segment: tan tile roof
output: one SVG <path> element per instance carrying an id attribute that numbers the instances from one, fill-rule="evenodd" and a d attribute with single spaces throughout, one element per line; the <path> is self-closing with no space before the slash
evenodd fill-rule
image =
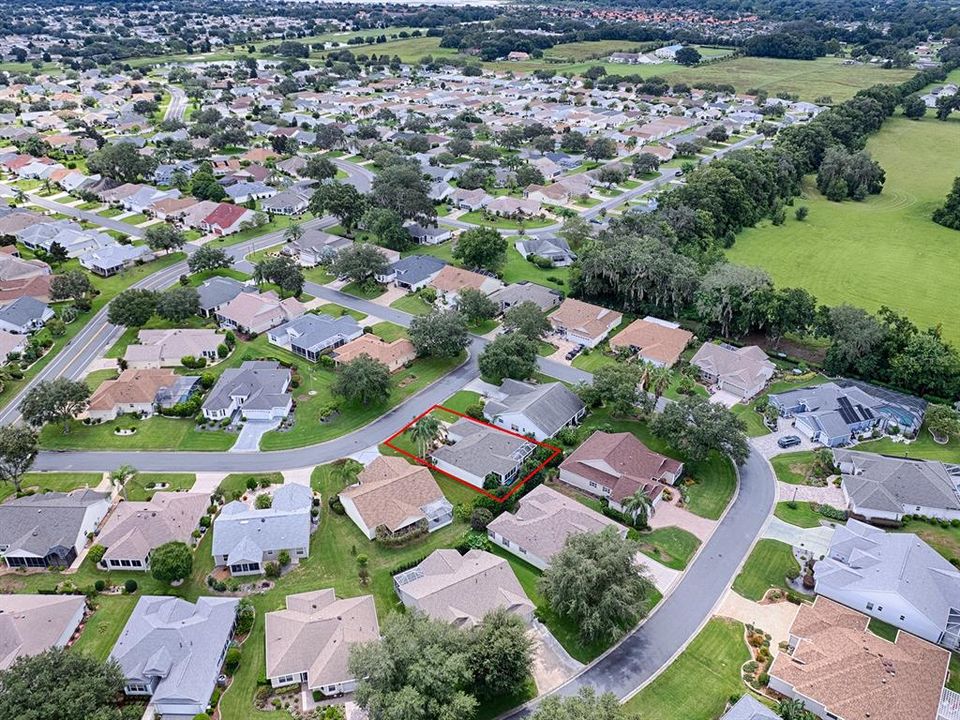
<path id="1" fill-rule="evenodd" d="M 462 289 L 466 288 L 481 289 L 488 278 L 477 273 L 451 265 L 446 265 L 441 271 L 429 284 L 440 291 L 455 293 Z"/>
<path id="2" fill-rule="evenodd" d="M 424 517 L 421 508 L 431 503 L 444 499 L 444 495 L 427 467 L 411 464 L 402 458 L 382 456 L 374 460 L 358 476 L 359 484 L 342 491 L 340 495 L 353 501 L 368 528 L 386 526 L 392 533 Z"/>
<path id="3" fill-rule="evenodd" d="M 209 495 L 200 493 L 156 492 L 149 502 L 121 502 L 109 517 L 98 537 L 98 543 L 107 548 L 104 558 L 144 558 L 150 550 L 172 540 L 190 543 L 193 530 L 197 528 L 209 504 Z"/>
<path id="4" fill-rule="evenodd" d="M 678 328 L 674 328 L 644 319 L 638 319 L 625 328 L 610 340 L 610 347 L 614 349 L 622 347 L 635 347 L 639 349 L 639 353 L 642 358 L 661 363 L 669 367 L 676 363 L 693 336 L 691 332 Z"/>
<path id="5" fill-rule="evenodd" d="M 205 353 L 215 352 L 223 338 L 211 329 L 177 328 L 178 329 L 140 330 L 138 336 L 139 343 L 129 345 L 123 357 L 129 362 L 135 362 L 147 360 L 177 364 L 185 356 L 199 357 Z"/>
<path id="6" fill-rule="evenodd" d="M 604 335 L 611 324 L 618 323 L 622 320 L 622 314 L 602 307 L 567 297 L 556 311 L 549 316 L 551 323 L 555 327 L 560 326 L 583 334 L 587 337 L 594 338 Z"/>
<path id="7" fill-rule="evenodd" d="M 18 657 L 36 655 L 56 645 L 58 641 L 79 609 L 86 603 L 83 595 L 1 594 L 0 599 L 0 670 L 6 670 Z"/>
<path id="8" fill-rule="evenodd" d="M 825 706 L 829 713 L 851 720 L 865 718 L 872 720 L 936 720 L 942 690 L 950 657 L 949 652 L 903 631 L 899 632 L 894 643 L 867 632 L 867 616 L 820 596 L 813 605 L 802 605 L 790 631 L 799 641 L 792 654 L 779 653 L 769 673 L 793 687 L 796 692 Z"/>
<path id="9" fill-rule="evenodd" d="M 337 361 L 344 363 L 349 362 L 360 355 L 365 354 L 389 367 L 406 364 L 416 358 L 416 351 L 411 341 L 404 338 L 399 338 L 389 343 L 372 334 L 365 334 L 360 337 L 336 349 L 335 354 Z"/>
<path id="10" fill-rule="evenodd" d="M 151 368 L 126 370 L 121 373 L 117 379 L 104 381 L 92 395 L 89 405 L 89 410 L 110 410 L 118 405 L 132 403 L 136 404 L 152 402 L 161 388 L 172 386 L 176 381 L 177 377 L 172 370 Z"/>
<path id="11" fill-rule="evenodd" d="M 314 688 L 354 679 L 347 666 L 351 645 L 379 640 L 379 628 L 373 595 L 337 600 L 333 589 L 324 589 L 286 596 L 286 609 L 267 613 L 265 623 L 266 655 L 266 676 L 270 678 L 306 672 L 308 687 Z"/>
<path id="12" fill-rule="evenodd" d="M 272 291 L 261 293 L 240 293 L 217 313 L 243 327 L 255 329 L 264 323 L 278 324 L 294 319 L 303 315 L 305 311 L 304 305 L 294 298 L 289 298 L 282 300 Z"/>

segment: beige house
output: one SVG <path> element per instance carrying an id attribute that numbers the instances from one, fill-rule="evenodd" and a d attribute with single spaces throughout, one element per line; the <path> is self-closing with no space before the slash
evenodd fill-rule
<path id="1" fill-rule="evenodd" d="M 341 492 L 339 496 L 346 513 L 369 539 L 374 540 L 380 527 L 390 535 L 401 535 L 420 526 L 431 532 L 452 523 L 453 510 L 429 470 L 425 466 L 413 465 L 399 457 L 381 456 L 372 461 L 358 476 L 358 482 Z"/>
<path id="2" fill-rule="evenodd" d="M 223 337 L 211 329 L 179 329 L 153 330 L 141 329 L 138 334 L 138 343 L 129 345 L 124 355 L 128 369 L 172 367 L 181 366 L 183 357 L 204 358 L 209 362 L 217 362 L 217 347 L 222 343 Z"/>
<path id="3" fill-rule="evenodd" d="M 20 657 L 36 655 L 55 647 L 64 647 L 69 644 L 84 617 L 86 609 L 86 598 L 82 595 L 0 594 L 0 671 L 6 670 Z"/>
<path id="4" fill-rule="evenodd" d="M 418 610 L 432 618 L 450 623 L 458 627 L 474 627 L 491 611 L 504 608 L 528 622 L 532 622 L 535 607 L 524 592 L 507 560 L 477 549 L 470 550 L 464 556 L 454 549 L 440 549 L 435 551 L 416 567 L 394 576 L 395 589 L 406 607 Z"/>
<path id="5" fill-rule="evenodd" d="M 503 286 L 497 278 L 484 275 L 451 265 L 446 265 L 429 283 L 438 293 L 440 299 L 447 307 L 455 305 L 458 293 L 462 290 L 468 288 L 479 290 L 488 295 Z"/>
<path id="6" fill-rule="evenodd" d="M 608 335 L 616 329 L 622 320 L 622 314 L 593 304 L 570 298 L 566 298 L 557 310 L 549 316 L 550 323 L 557 334 L 572 342 L 593 348 L 600 344 Z"/>
<path id="7" fill-rule="evenodd" d="M 399 338 L 389 343 L 385 342 L 374 334 L 366 333 L 336 349 L 333 354 L 333 359 L 337 365 L 345 364 L 364 354 L 386 366 L 391 372 L 395 372 L 416 359 L 416 351 L 411 341 L 404 338 Z"/>
<path id="8" fill-rule="evenodd" d="M 266 676 L 274 688 L 300 683 L 309 691 L 318 691 L 327 696 L 334 696 L 353 691 L 356 685 L 348 666 L 350 649 L 354 644 L 378 641 L 380 632 L 373 596 L 369 595 L 345 599 L 337 599 L 333 589 L 324 589 L 286 596 L 286 609 L 265 613 L 266 655 Z"/>
<path id="9" fill-rule="evenodd" d="M 776 372 L 776 367 L 768 358 L 765 352 L 757 346 L 747 346 L 739 348 L 724 344 L 704 343 L 691 360 L 691 364 L 698 368 L 702 379 L 709 384 L 716 386 L 718 390 L 728 392 L 746 401 L 761 392 L 766 384 Z"/>
<path id="10" fill-rule="evenodd" d="M 769 687 L 779 693 L 802 702 L 807 710 L 822 718 L 868 718 L 874 720 L 936 720 L 945 717 L 939 713 L 942 696 L 957 705 L 960 695 L 944 689 L 950 658 L 949 652 L 901 630 L 892 643 L 867 630 L 870 618 L 820 595 L 812 605 L 802 604 L 790 630 L 788 651 L 777 655 L 769 671 Z"/>
<path id="11" fill-rule="evenodd" d="M 200 493 L 156 492 L 149 502 L 120 502 L 108 518 L 97 538 L 97 543 L 107 549 L 99 565 L 105 570 L 138 570 L 145 571 L 149 569 L 149 556 L 152 550 L 168 542 L 175 541 L 192 544 L 192 532 L 199 527 L 200 519 L 205 515 L 210 500 L 208 495 Z"/>
<path id="12" fill-rule="evenodd" d="M 152 414 L 156 406 L 158 394 L 162 389 L 173 388 L 180 378 L 171 369 L 129 369 L 121 372 L 117 379 L 104 381 L 93 393 L 90 399 L 86 413 L 89 418 L 102 421 L 114 420 L 119 414 Z"/>
<path id="13" fill-rule="evenodd" d="M 305 306 L 295 298 L 280 299 L 274 291 L 259 294 L 249 293 L 241 293 L 216 312 L 216 318 L 221 327 L 232 328 L 248 334 L 259 334 L 304 315 L 306 311 Z"/>
<path id="14" fill-rule="evenodd" d="M 681 355 L 693 337 L 692 333 L 681 328 L 677 324 L 651 317 L 647 317 L 633 322 L 609 341 L 610 348 L 615 351 L 624 349 L 644 360 L 658 366 L 671 367 L 679 360 Z"/>
<path id="15" fill-rule="evenodd" d="M 598 533 L 611 526 L 623 537 L 627 537 L 627 528 L 578 502 L 542 484 L 521 499 L 515 513 L 503 512 L 487 526 L 488 536 L 493 542 L 541 570 L 546 570 L 555 554 L 563 548 L 567 538 L 573 535 L 587 533 Z"/>

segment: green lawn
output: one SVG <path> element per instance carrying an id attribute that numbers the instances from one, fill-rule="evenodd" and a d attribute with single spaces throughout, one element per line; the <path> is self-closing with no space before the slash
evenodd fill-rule
<path id="1" fill-rule="evenodd" d="M 41 472 L 34 472 L 25 474 L 21 483 L 24 490 L 33 490 L 37 492 L 67 492 L 84 487 L 96 487 L 102 481 L 102 475 L 98 473 Z M 0 503 L 14 493 L 14 487 L 12 483 L 4 482 L 0 484 Z"/>
<path id="2" fill-rule="evenodd" d="M 788 523 L 804 528 L 811 528 L 818 527 L 823 516 L 816 512 L 812 508 L 811 503 L 803 501 L 785 501 L 777 503 L 774 514 L 778 518 Z"/>
<path id="3" fill-rule="evenodd" d="M 532 229 L 541 228 L 554 224 L 557 220 L 536 218 L 525 220 L 515 220 L 507 218 L 490 216 L 482 211 L 473 211 L 462 214 L 458 219 L 463 222 L 485 227 L 489 227 L 506 230 L 515 230 L 523 228 Z"/>
<path id="4" fill-rule="evenodd" d="M 95 449 L 136 451 L 141 450 L 180 450 L 227 451 L 236 440 L 236 435 L 221 431 L 198 431 L 192 418 L 172 418 L 156 416 L 145 419 L 123 416 L 115 420 L 92 425 L 85 425 L 77 421 L 71 421 L 69 431 L 65 434 L 60 425 L 46 425 L 40 433 L 40 446 L 49 450 L 66 450 L 70 449 L 91 450 Z M 119 435 L 114 432 L 115 427 L 137 428 L 133 435 Z"/>
<path id="5" fill-rule="evenodd" d="M 224 277 L 234 279 L 242 282 L 250 279 L 250 275 L 233 268 L 220 268 L 212 270 L 208 270 L 192 274 L 188 278 L 190 287 L 198 287 L 212 277 Z"/>
<path id="6" fill-rule="evenodd" d="M 482 398 L 478 393 L 471 391 L 461 390 L 445 400 L 442 404 L 445 407 L 458 412 L 465 413 L 467 408 L 472 405 L 478 404 Z"/>
<path id="7" fill-rule="evenodd" d="M 88 654 L 104 662 L 108 657 L 133 610 L 139 598 L 139 594 L 132 595 L 98 595 L 94 601 L 96 609 L 88 619 L 81 635 L 71 649 Z"/>
<path id="8" fill-rule="evenodd" d="M 385 286 L 377 284 L 366 284 L 350 283 L 340 289 L 343 293 L 362 299 L 371 300 L 376 298 L 383 294 L 386 290 Z"/>
<path id="9" fill-rule="evenodd" d="M 636 539 L 641 543 L 641 549 L 644 554 L 670 568 L 677 570 L 684 570 L 698 548 L 700 544 L 699 539 L 691 533 L 678 527 L 666 527 L 646 532 L 639 533 Z"/>
<path id="10" fill-rule="evenodd" d="M 764 423 L 762 416 L 755 409 L 753 403 L 739 403 L 730 410 L 736 415 L 742 419 L 745 423 L 747 428 L 746 432 L 749 437 L 757 437 L 769 434 L 771 431 Z"/>
<path id="11" fill-rule="evenodd" d="M 812 474 L 813 465 L 815 460 L 815 451 L 797 451 L 799 452 L 785 453 L 769 459 L 778 480 L 785 483 L 799 485 L 806 485 Z"/>
<path id="12" fill-rule="evenodd" d="M 891 642 L 895 642 L 899 629 L 895 626 L 875 618 L 871 618 L 868 623 L 868 630 L 878 636 Z"/>
<path id="13" fill-rule="evenodd" d="M 110 207 L 98 213 L 101 217 L 110 218 L 116 217 L 124 212 L 121 208 L 114 207 Z"/>
<path id="14" fill-rule="evenodd" d="M 805 287 L 823 304 L 848 303 L 874 311 L 884 304 L 908 315 L 920 328 L 942 326 L 943 336 L 955 344 L 960 341 L 960 313 L 944 313 L 944 308 L 954 306 L 960 294 L 960 247 L 956 231 L 934 224 L 929 216 L 943 201 L 955 177 L 960 175 L 960 153 L 945 153 L 944 148 L 956 146 L 960 130 L 960 116 L 941 123 L 929 115 L 921 121 L 909 121 L 898 114 L 886 122 L 882 129 L 868 140 L 867 149 L 886 171 L 886 182 L 882 193 L 863 202 L 834 203 L 826 200 L 807 182 L 806 198 L 795 202 L 810 208 L 807 220 L 797 221 L 789 211 L 786 223 L 778 228 L 767 222 L 742 232 L 726 256 L 735 263 L 764 267 L 779 286 Z M 850 282 L 849 268 L 858 267 L 856 282 Z"/>
<path id="15" fill-rule="evenodd" d="M 769 539 L 761 539 L 757 543 L 732 586 L 737 593 L 750 600 L 759 601 L 770 588 L 778 588 L 787 589 L 786 578 L 790 572 L 800 572 L 800 567 L 793 555 L 790 546 L 780 541 Z"/>
<path id="16" fill-rule="evenodd" d="M 326 303 L 315 308 L 317 312 L 337 317 L 341 317 L 345 315 L 349 316 L 358 321 L 364 320 L 368 316 L 360 311 L 345 307 L 335 303 Z"/>
<path id="17" fill-rule="evenodd" d="M 231 497 L 238 492 L 241 496 L 248 488 L 248 481 L 251 479 L 259 485 L 266 481 L 270 484 L 283 484 L 283 478 L 282 473 L 278 472 L 272 472 L 268 473 L 235 473 L 227 475 L 220 483 L 219 488 L 226 497 Z"/>
<path id="18" fill-rule="evenodd" d="M 192 473 L 140 473 L 126 485 L 127 501 L 147 501 L 151 499 L 154 493 L 160 490 L 166 492 L 185 491 L 191 489 L 196 481 L 196 475 Z M 154 486 L 159 483 L 166 483 L 167 487 L 161 489 Z"/>
<path id="19" fill-rule="evenodd" d="M 524 259 L 516 249 L 514 244 L 515 238 L 508 238 L 508 245 L 506 261 L 500 272 L 501 279 L 508 284 L 526 281 L 531 281 L 555 289 L 564 290 L 569 280 L 571 268 L 566 267 L 543 269 Z M 417 246 L 408 254 L 430 254 L 452 264 L 459 264 L 452 258 L 453 243 L 448 242 L 440 245 L 430 246 Z"/>
<path id="20" fill-rule="evenodd" d="M 942 445 L 935 442 L 924 425 L 921 430 L 916 440 L 908 444 L 896 443 L 888 438 L 884 438 L 858 445 L 858 450 L 916 459 L 937 460 L 947 463 L 960 463 L 960 438 L 954 437 L 946 444 Z"/>
<path id="21" fill-rule="evenodd" d="M 952 653 L 949 669 L 949 678 L 946 687 L 955 692 L 960 692 L 960 654 L 956 653 Z"/>
<path id="22" fill-rule="evenodd" d="M 119 373 L 118 369 L 104 369 L 88 373 L 83 379 L 92 392 L 96 390 L 100 385 L 108 380 L 116 379 Z"/>
<path id="23" fill-rule="evenodd" d="M 145 215 L 140 213 L 123 218 L 122 222 L 132 225 L 138 225 L 151 219 Z"/>
<path id="24" fill-rule="evenodd" d="M 371 326 L 372 333 L 385 342 L 392 342 L 399 339 L 408 337 L 406 329 L 391 322 L 384 321 L 375 324 Z"/>
<path id="25" fill-rule="evenodd" d="M 738 621 L 722 618 L 712 618 L 681 654 L 668 666 L 666 670 L 624 705 L 624 710 L 637 720 L 714 720 L 722 714 L 729 699 L 742 694 L 746 689 L 741 678 L 741 668 L 751 657 L 744 639 L 744 626 Z"/>
<path id="26" fill-rule="evenodd" d="M 955 562 L 960 561 L 960 528 L 951 526 L 945 528 L 939 524 L 932 524 L 917 520 L 911 520 L 904 523 L 902 527 L 894 530 L 900 532 L 907 532 L 916 534 L 949 561 Z"/>
<path id="27" fill-rule="evenodd" d="M 433 308 L 433 306 L 424 301 L 418 294 L 408 294 L 390 303 L 390 307 L 412 315 L 427 315 Z"/>
<path id="28" fill-rule="evenodd" d="M 303 268 L 303 273 L 306 280 L 321 285 L 325 285 L 337 279 L 322 266 L 317 266 L 312 268 Z"/>

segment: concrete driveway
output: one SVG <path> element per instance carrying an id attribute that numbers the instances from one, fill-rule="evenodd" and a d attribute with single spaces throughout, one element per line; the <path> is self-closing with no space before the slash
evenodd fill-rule
<path id="1" fill-rule="evenodd" d="M 773 516 L 763 533 L 763 537 L 778 540 L 787 544 L 796 549 L 808 553 L 818 559 L 826 554 L 835 531 L 833 527 L 821 526 L 814 528 L 802 528 L 785 522 Z"/>
<path id="2" fill-rule="evenodd" d="M 777 430 L 769 434 L 749 439 L 751 443 L 763 457 L 770 458 L 781 454 L 818 449 L 822 447 L 797 431 L 790 421 L 780 417 Z M 785 448 L 779 447 L 778 440 L 786 436 L 795 436 L 800 438 L 800 444 Z"/>
<path id="3" fill-rule="evenodd" d="M 727 408 L 731 408 L 741 402 L 742 398 L 734 394 L 724 390 L 718 390 L 708 397 L 710 403 L 722 405 Z"/>
<path id="4" fill-rule="evenodd" d="M 778 501 L 812 502 L 830 505 L 837 508 L 845 508 L 846 502 L 842 490 L 831 483 L 825 486 L 796 485 L 778 481 Z"/>
<path id="5" fill-rule="evenodd" d="M 281 420 L 248 420 L 243 426 L 235 443 L 229 451 L 233 453 L 242 452 L 258 452 L 260 441 L 263 435 L 267 432 L 275 429 L 280 426 Z"/>
<path id="6" fill-rule="evenodd" d="M 584 666 L 569 655 L 545 626 L 535 619 L 528 634 L 533 641 L 533 660 L 531 671 L 540 694 L 554 690 L 582 670 Z"/>

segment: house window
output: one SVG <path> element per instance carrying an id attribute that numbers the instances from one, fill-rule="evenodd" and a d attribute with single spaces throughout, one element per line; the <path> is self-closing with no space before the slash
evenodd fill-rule
<path id="1" fill-rule="evenodd" d="M 905 616 L 903 615 L 902 614 L 899 618 L 900 621 L 904 621 L 905 620 Z"/>
<path id="2" fill-rule="evenodd" d="M 133 567 L 142 567 L 142 562 L 139 560 L 132 560 L 131 563 Z"/>
<path id="3" fill-rule="evenodd" d="M 111 559 L 109 564 L 113 567 L 119 567 L 120 564 L 119 560 L 115 559 Z"/>
<path id="4" fill-rule="evenodd" d="M 131 565 L 131 561 L 129 560 L 121 560 L 121 566 L 124 567 L 130 567 Z"/>
<path id="5" fill-rule="evenodd" d="M 598 486 L 596 482 L 590 481 L 588 485 L 592 488 L 597 488 Z"/>
<path id="6" fill-rule="evenodd" d="M 869 610 L 873 610 L 874 606 L 875 605 L 871 602 L 869 602 L 866 604 L 866 608 L 869 612 Z"/>
<path id="7" fill-rule="evenodd" d="M 509 547 L 511 544 L 509 540 L 505 538 L 504 537 L 503 542 L 504 546 Z"/>

